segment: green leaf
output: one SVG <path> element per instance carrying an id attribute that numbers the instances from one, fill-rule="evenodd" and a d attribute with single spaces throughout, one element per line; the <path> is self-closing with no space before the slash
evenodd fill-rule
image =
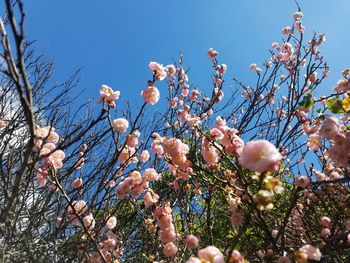
<path id="1" fill-rule="evenodd" d="M 328 100 L 327 105 L 328 109 L 333 113 L 335 114 L 344 113 L 344 111 L 342 105 L 342 100 L 339 99 L 339 98 L 336 98 Z"/>
<path id="2" fill-rule="evenodd" d="M 312 107 L 314 105 L 314 101 L 312 97 L 312 94 L 307 94 L 309 95 L 304 96 L 303 100 L 299 103 L 300 106 L 307 109 L 308 108 Z"/>

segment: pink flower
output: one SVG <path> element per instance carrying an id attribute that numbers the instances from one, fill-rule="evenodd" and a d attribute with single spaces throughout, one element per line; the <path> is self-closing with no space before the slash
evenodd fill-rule
<path id="1" fill-rule="evenodd" d="M 148 85 L 146 89 L 141 92 L 141 95 L 144 99 L 146 103 L 148 103 L 152 105 L 156 104 L 159 101 L 160 97 L 160 93 L 158 89 L 153 84 L 149 85 Z"/>
<path id="2" fill-rule="evenodd" d="M 309 80 L 312 84 L 316 83 L 317 79 L 317 74 L 318 76 L 317 72 L 313 72 L 311 75 L 310 73 Z"/>
<path id="3" fill-rule="evenodd" d="M 307 145 L 309 149 L 319 151 L 320 149 L 321 144 L 320 137 L 318 134 L 311 134 L 309 137 L 307 144 Z"/>
<path id="4" fill-rule="evenodd" d="M 337 82 L 336 86 L 333 87 L 333 90 L 337 92 L 342 92 L 350 90 L 350 79 L 344 80 L 346 79 L 342 79 Z"/>
<path id="5" fill-rule="evenodd" d="M 209 58 L 212 60 L 214 60 L 218 54 L 218 52 L 212 48 L 210 48 L 207 53 Z"/>
<path id="6" fill-rule="evenodd" d="M 161 241 L 165 244 L 172 242 L 176 240 L 176 233 L 174 228 L 172 227 L 174 226 L 170 226 L 170 227 L 163 229 L 160 233 L 160 237 Z"/>
<path id="7" fill-rule="evenodd" d="M 211 263 L 224 263 L 224 257 L 220 250 L 214 246 L 209 246 L 205 248 L 200 250 L 199 250 L 198 254 L 199 258 L 203 260 L 207 260 Z"/>
<path id="8" fill-rule="evenodd" d="M 290 34 L 291 30 L 291 28 L 290 27 L 286 27 L 282 29 L 282 33 L 283 35 L 287 35 Z"/>
<path id="9" fill-rule="evenodd" d="M 185 262 L 188 263 L 202 263 L 202 262 L 199 258 L 195 257 L 191 257 Z"/>
<path id="10" fill-rule="evenodd" d="M 230 258 L 229 262 L 239 263 L 243 263 L 247 261 L 244 260 L 244 258 L 238 250 L 233 250 L 230 256 Z"/>
<path id="11" fill-rule="evenodd" d="M 276 42 L 273 42 L 271 45 L 271 46 L 273 49 L 277 49 L 279 46 L 280 45 Z"/>
<path id="12" fill-rule="evenodd" d="M 239 158 L 239 163 L 244 167 L 253 171 L 261 173 L 268 171 L 272 171 L 277 170 L 280 163 L 282 159 L 282 156 L 273 144 L 265 140 L 259 140 L 257 141 L 251 141 L 246 144 L 240 157 Z"/>
<path id="13" fill-rule="evenodd" d="M 113 125 L 112 123 L 114 129 L 118 132 L 125 132 L 127 129 L 129 125 L 128 121 L 126 119 L 122 118 L 118 118 L 113 121 Z"/>
<path id="14" fill-rule="evenodd" d="M 74 213 L 73 211 L 74 208 L 74 210 L 77 214 L 81 214 L 80 215 L 85 213 L 86 212 L 88 208 L 86 202 L 84 200 L 81 200 L 77 201 L 73 201 L 72 203 L 73 209 L 72 209 L 70 205 L 68 208 L 68 213 Z"/>
<path id="15" fill-rule="evenodd" d="M 301 12 L 296 12 L 293 14 L 293 18 L 296 20 L 299 20 L 303 17 L 303 13 Z"/>
<path id="16" fill-rule="evenodd" d="M 171 64 L 172 65 L 167 65 L 166 67 L 168 72 L 168 76 L 170 77 L 174 77 L 172 76 L 174 75 L 176 71 L 175 66 Z"/>
<path id="17" fill-rule="evenodd" d="M 321 225 L 328 228 L 329 226 L 330 228 L 331 219 L 328 217 L 325 216 L 321 218 L 320 223 Z"/>
<path id="18" fill-rule="evenodd" d="M 254 63 L 250 65 L 249 68 L 249 69 L 254 70 L 256 70 L 257 66 L 258 65 Z"/>
<path id="19" fill-rule="evenodd" d="M 149 64 L 149 68 L 153 71 L 157 80 L 163 80 L 165 79 L 167 75 L 166 70 L 167 68 L 162 65 L 157 63 L 158 62 L 150 62 Z"/>
<path id="20" fill-rule="evenodd" d="M 189 235 L 188 237 L 187 235 L 186 242 L 186 246 L 191 249 L 194 249 L 198 247 L 199 243 L 198 239 L 197 237 L 193 235 Z"/>
<path id="21" fill-rule="evenodd" d="M 83 223 L 85 227 L 89 230 L 93 230 L 95 226 L 95 220 L 92 214 L 90 214 L 86 216 L 83 219 Z"/>
<path id="22" fill-rule="evenodd" d="M 82 186 L 83 182 L 82 178 L 76 178 L 73 182 L 73 187 L 76 188 L 80 188 Z"/>
<path id="23" fill-rule="evenodd" d="M 203 138 L 201 147 L 201 151 L 203 159 L 210 165 L 218 163 L 220 151 L 218 150 L 219 146 L 215 147 L 207 138 Z"/>
<path id="24" fill-rule="evenodd" d="M 306 176 L 301 176 L 297 178 L 295 182 L 295 185 L 302 188 L 306 188 L 306 187 L 310 186 L 310 179 Z"/>
<path id="25" fill-rule="evenodd" d="M 152 151 L 158 155 L 163 155 L 164 151 L 163 146 L 159 144 L 155 143 L 152 143 L 151 146 Z"/>
<path id="26" fill-rule="evenodd" d="M 7 122 L 2 120 L 0 120 L 0 129 L 2 129 L 6 127 L 7 126 Z"/>
<path id="27" fill-rule="evenodd" d="M 307 256 L 307 260 L 311 260 L 320 261 L 322 256 L 322 255 L 319 249 L 308 244 L 306 245 L 305 245 L 299 249 L 299 252 L 305 254 Z"/>
<path id="28" fill-rule="evenodd" d="M 148 181 L 153 182 L 151 181 L 156 181 L 160 179 L 160 175 L 157 173 L 155 169 L 151 168 L 147 168 L 143 173 L 144 178 Z"/>
<path id="29" fill-rule="evenodd" d="M 147 162 L 149 160 L 150 156 L 149 152 L 147 150 L 143 150 L 140 156 L 139 157 L 139 161 L 143 163 Z"/>
<path id="30" fill-rule="evenodd" d="M 320 136 L 327 139 L 332 139 L 337 135 L 339 131 L 339 127 L 338 120 L 336 117 L 331 116 L 327 116 L 323 121 L 321 127 L 319 131 Z"/>
<path id="31" fill-rule="evenodd" d="M 144 196 L 143 200 L 144 200 L 145 207 L 147 208 L 158 202 L 159 198 L 159 196 L 150 189 Z M 173 241 L 172 239 L 171 241 Z"/>
<path id="32" fill-rule="evenodd" d="M 175 244 L 171 242 L 171 243 L 166 244 L 163 249 L 163 252 L 166 257 L 174 257 L 176 254 L 178 250 L 178 249 Z"/>
<path id="33" fill-rule="evenodd" d="M 329 228 L 323 228 L 321 231 L 321 236 L 323 237 L 327 237 L 331 235 L 331 232 Z"/>
<path id="34" fill-rule="evenodd" d="M 297 20 L 294 24 L 295 31 L 296 30 L 301 33 L 304 33 L 305 29 L 305 28 L 302 24 L 302 22 L 298 20 L 298 22 Z"/>
<path id="35" fill-rule="evenodd" d="M 49 133 L 55 129 L 49 126 L 42 127 L 36 126 L 35 131 L 35 135 L 36 137 L 41 138 L 43 139 L 48 137 Z"/>
<path id="36" fill-rule="evenodd" d="M 113 91 L 110 87 L 106 85 L 102 85 L 100 88 L 100 97 L 98 101 L 98 103 L 100 103 L 104 102 L 113 108 L 114 106 L 115 108 L 115 100 L 117 100 L 118 99 L 120 95 L 120 91 Z"/>
<path id="37" fill-rule="evenodd" d="M 110 216 L 106 223 L 106 227 L 111 230 L 115 228 L 116 226 L 117 220 L 115 216 L 111 216 L 111 218 Z"/>

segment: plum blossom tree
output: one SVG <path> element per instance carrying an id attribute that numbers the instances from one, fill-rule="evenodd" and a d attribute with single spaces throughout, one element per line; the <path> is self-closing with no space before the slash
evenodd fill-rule
<path id="1" fill-rule="evenodd" d="M 344 70 L 343 75 L 328 96 L 317 96 L 317 89 L 330 70 L 319 49 L 325 40 L 325 35 L 314 33 L 309 41 L 304 41 L 303 13 L 299 10 L 292 15 L 292 26 L 282 28 L 283 41 L 271 43 L 270 58 L 260 67 L 253 62 L 248 68 L 256 73 L 257 83 L 247 84 L 235 79 L 235 89 L 225 102 L 224 98 L 226 64 L 219 64 L 219 52 L 210 47 L 207 54 L 213 69 L 211 92 L 207 95 L 197 87 L 191 87 L 182 55 L 175 63 L 165 66 L 156 62 L 149 62 L 150 78 L 139 92 L 145 102 L 136 110 L 119 102 L 120 92 L 105 84 L 100 87 L 98 105 L 85 104 L 74 111 L 69 110 L 71 88 L 76 85 L 76 75 L 61 85 L 50 87 L 48 81 L 51 71 L 51 63 L 35 55 L 31 43 L 24 39 L 25 16 L 23 2 L 6 0 L 7 19 L 0 20 L 1 55 L 7 65 L 1 68 L 0 121 L 1 157 L 0 206 L 0 258 L 2 262 L 191 262 L 229 263 L 261 262 L 347 262 L 350 243 L 349 182 L 349 110 L 350 70 Z M 150 118 L 147 112 L 162 99 L 168 101 L 168 107 Z M 156 87 L 165 82 L 168 89 L 167 97 Z"/>

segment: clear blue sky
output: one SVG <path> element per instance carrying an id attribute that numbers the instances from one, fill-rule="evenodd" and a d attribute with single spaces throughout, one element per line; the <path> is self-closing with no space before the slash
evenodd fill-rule
<path id="1" fill-rule="evenodd" d="M 27 13 L 27 38 L 37 40 L 37 47 L 55 62 L 53 81 L 63 81 L 78 68 L 83 67 L 79 89 L 85 89 L 84 98 L 97 98 L 100 84 L 107 84 L 121 91 L 124 98 L 134 100 L 145 86 L 146 81 L 152 77 L 147 65 L 149 61 L 157 61 L 163 64 L 168 64 L 182 52 L 185 58 L 185 65 L 192 67 L 189 76 L 191 84 L 207 90 L 210 85 L 210 62 L 205 53 L 211 46 L 220 52 L 219 62 L 228 64 L 229 70 L 226 76 L 227 83 L 234 76 L 246 83 L 254 83 L 255 74 L 247 69 L 252 61 L 261 65 L 264 60 L 269 58 L 268 50 L 273 41 L 281 42 L 280 28 L 292 24 L 291 15 L 297 9 L 293 0 L 246 0 L 242 1 L 228 0 L 180 0 L 172 1 L 150 0 L 108 0 L 104 1 L 74 0 L 51 1 L 47 0 L 25 1 Z M 350 0 L 301 0 L 300 4 L 305 15 L 303 20 L 307 31 L 325 32 L 327 40 L 321 49 L 326 57 L 331 68 L 330 78 L 323 86 L 326 93 L 339 78 L 341 70 L 350 66 L 350 56 L 348 50 L 350 36 L 348 32 L 350 4 Z"/>

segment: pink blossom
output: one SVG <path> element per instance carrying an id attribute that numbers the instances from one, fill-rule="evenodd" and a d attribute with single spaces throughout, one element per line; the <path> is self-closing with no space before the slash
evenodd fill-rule
<path id="1" fill-rule="evenodd" d="M 93 214 L 90 214 L 86 216 L 83 219 L 83 223 L 85 227 L 89 230 L 93 230 L 95 226 L 95 220 L 93 216 L 91 215 Z"/>
<path id="2" fill-rule="evenodd" d="M 311 75 L 310 73 L 309 80 L 312 84 L 316 83 L 317 79 L 317 72 L 313 72 Z"/>
<path id="3" fill-rule="evenodd" d="M 218 52 L 212 48 L 210 48 L 207 53 L 209 58 L 212 60 L 214 60 L 218 54 Z"/>
<path id="4" fill-rule="evenodd" d="M 129 123 L 126 119 L 122 118 L 119 118 L 112 121 L 114 122 L 112 124 L 114 129 L 118 132 L 125 132 L 127 129 L 129 125 Z"/>
<path id="5" fill-rule="evenodd" d="M 282 156 L 273 144 L 265 140 L 260 140 L 256 141 L 251 141 L 246 144 L 240 157 L 239 158 L 239 163 L 244 167 L 253 171 L 261 173 L 268 171 L 273 171 L 277 169 L 282 159 Z"/>
<path id="6" fill-rule="evenodd" d="M 188 235 L 186 239 L 186 246 L 191 249 L 194 249 L 198 247 L 199 243 L 199 241 L 197 237 L 193 235 Z"/>
<path id="7" fill-rule="evenodd" d="M 343 80 L 339 80 L 335 86 L 333 88 L 334 91 L 339 92 L 349 91 L 350 89 L 350 79 L 341 79 Z"/>
<path id="8" fill-rule="evenodd" d="M 299 20 L 300 21 L 296 21 L 294 24 L 294 26 L 295 30 L 296 30 L 301 33 L 304 33 L 305 29 L 305 27 L 303 26 L 301 21 Z"/>
<path id="9" fill-rule="evenodd" d="M 55 132 L 51 130 L 46 140 L 48 143 L 57 143 L 59 140 L 59 135 Z"/>
<path id="10" fill-rule="evenodd" d="M 146 89 L 141 92 L 141 96 L 144 98 L 145 102 L 150 104 L 153 105 L 157 103 L 159 101 L 160 97 L 160 93 L 158 89 L 152 84 L 154 83 L 149 83 L 149 84 Z"/>
<path id="11" fill-rule="evenodd" d="M 164 152 L 163 147 L 161 144 L 153 143 L 152 142 L 151 147 L 152 151 L 158 155 L 163 155 Z"/>
<path id="12" fill-rule="evenodd" d="M 299 251 L 307 256 L 307 260 L 311 260 L 320 261 L 322 256 L 322 255 L 319 249 L 311 245 L 307 244 L 300 248 Z"/>
<path id="13" fill-rule="evenodd" d="M 82 178 L 76 178 L 73 182 L 73 187 L 76 188 L 80 188 L 82 186 L 83 182 Z"/>
<path id="14" fill-rule="evenodd" d="M 98 103 L 100 103 L 104 102 L 113 108 L 114 106 L 115 108 L 115 100 L 117 100 L 118 99 L 120 95 L 120 91 L 113 91 L 110 87 L 106 85 L 102 85 L 100 88 L 100 97 L 98 101 Z"/>
<path id="15" fill-rule="evenodd" d="M 139 157 L 139 161 L 143 163 L 147 162 L 149 160 L 150 156 L 149 152 L 147 150 L 143 150 L 140 156 Z"/>
<path id="16" fill-rule="evenodd" d="M 301 176 L 297 178 L 295 182 L 295 185 L 302 188 L 306 188 L 306 187 L 310 186 L 311 182 L 310 184 L 310 179 L 306 176 Z"/>
<path id="17" fill-rule="evenodd" d="M 117 223 L 117 220 L 115 216 L 110 216 L 106 223 L 106 227 L 111 230 L 115 228 Z"/>
<path id="18" fill-rule="evenodd" d="M 2 120 L 0 120 L 0 129 L 6 128 L 7 126 L 7 122 Z"/>
<path id="19" fill-rule="evenodd" d="M 229 261 L 229 262 L 236 263 L 242 263 L 247 262 L 244 259 L 244 258 L 238 250 L 233 250 L 230 256 Z"/>
<path id="20" fill-rule="evenodd" d="M 160 179 L 160 175 L 157 173 L 155 169 L 151 168 L 147 168 L 143 173 L 144 178 L 148 181 L 153 182 L 151 181 L 156 181 Z"/>
<path id="21" fill-rule="evenodd" d="M 254 63 L 250 65 L 249 68 L 249 69 L 254 70 L 256 70 L 257 66 L 258 65 Z"/>
<path id="22" fill-rule="evenodd" d="M 321 218 L 320 223 L 321 225 L 328 228 L 329 226 L 330 228 L 331 219 L 328 217 L 325 216 Z"/>
<path id="23" fill-rule="evenodd" d="M 160 234 L 160 238 L 164 245 L 165 244 L 172 242 L 176 240 L 176 233 L 174 228 L 172 227 L 174 226 L 169 226 L 171 227 L 166 228 L 162 230 L 161 230 Z"/>
<path id="24" fill-rule="evenodd" d="M 280 45 L 276 42 L 273 42 L 271 45 L 271 46 L 273 49 L 277 49 L 279 46 Z"/>
<path id="25" fill-rule="evenodd" d="M 292 262 L 289 257 L 285 256 L 281 256 L 283 257 L 279 257 L 277 261 L 277 263 L 291 263 Z"/>
<path id="26" fill-rule="evenodd" d="M 73 211 L 74 208 L 74 210 L 77 214 L 81 214 L 80 215 L 85 213 L 86 212 L 88 208 L 86 202 L 84 200 L 80 200 L 78 201 L 74 201 L 72 202 L 73 210 L 72 208 L 70 205 L 68 208 L 68 212 L 70 213 L 74 213 Z"/>
<path id="27" fill-rule="evenodd" d="M 282 34 L 285 35 L 286 35 L 290 34 L 291 30 L 291 28 L 289 27 L 284 27 L 282 30 Z"/>
<path id="28" fill-rule="evenodd" d="M 320 137 L 319 135 L 315 133 L 310 135 L 308 140 L 307 145 L 309 149 L 319 151 L 320 149 L 321 144 Z"/>
<path id="29" fill-rule="evenodd" d="M 329 228 L 324 228 L 320 231 L 322 232 L 320 233 L 322 237 L 327 237 L 331 235 L 331 232 Z"/>
<path id="30" fill-rule="evenodd" d="M 332 139 L 337 135 L 339 131 L 339 127 L 338 120 L 336 117 L 330 116 L 326 116 L 326 117 L 322 122 L 321 129 L 320 127 L 319 133 L 321 137 L 328 139 Z"/>
<path id="31" fill-rule="evenodd" d="M 303 13 L 298 11 L 299 12 L 295 12 L 293 15 L 293 17 L 295 20 L 299 20 L 303 17 Z"/>
<path id="32" fill-rule="evenodd" d="M 195 257 L 191 257 L 185 262 L 188 263 L 202 263 L 202 262 L 199 258 Z"/>
<path id="33" fill-rule="evenodd" d="M 168 72 L 168 76 L 170 77 L 174 77 L 173 76 L 176 71 L 175 66 L 171 64 L 172 65 L 167 65 L 166 67 Z"/>
<path id="34" fill-rule="evenodd" d="M 205 248 L 200 250 L 199 250 L 198 254 L 199 258 L 203 260 L 207 260 L 211 263 L 224 263 L 224 257 L 220 250 L 214 246 L 209 246 Z"/>
<path id="35" fill-rule="evenodd" d="M 143 200 L 146 208 L 147 208 L 158 202 L 159 198 L 159 196 L 150 189 L 144 196 Z"/>
<path id="36" fill-rule="evenodd" d="M 41 139 L 47 138 L 50 132 L 50 131 L 54 131 L 54 128 L 53 128 L 49 126 L 42 127 L 36 126 L 35 131 L 35 136 L 38 138 L 43 138 Z"/>
<path id="37" fill-rule="evenodd" d="M 153 71 L 157 80 L 163 80 L 165 79 L 167 75 L 166 72 L 167 68 L 160 64 L 156 62 L 150 62 L 149 64 L 149 68 Z"/>
<path id="38" fill-rule="evenodd" d="M 178 250 L 178 249 L 175 244 L 171 242 L 171 243 L 166 244 L 163 249 L 163 252 L 166 257 L 174 257 L 176 254 Z"/>

